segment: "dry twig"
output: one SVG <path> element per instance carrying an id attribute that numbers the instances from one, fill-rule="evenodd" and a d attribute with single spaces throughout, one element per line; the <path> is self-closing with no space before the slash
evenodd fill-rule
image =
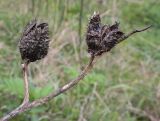
<path id="1" fill-rule="evenodd" d="M 134 34 L 137 33 L 142 32 L 146 30 L 147 30 L 153 26 L 151 25 L 142 29 L 137 29 L 132 31 L 123 37 L 121 38 L 119 42 L 120 42 L 128 38 Z"/>
<path id="2" fill-rule="evenodd" d="M 63 93 L 74 86 L 81 80 L 85 77 L 92 68 L 94 63 L 95 63 L 95 57 L 93 56 L 91 56 L 89 63 L 86 67 L 77 78 L 71 81 L 67 84 L 57 90 L 58 91 L 53 92 L 49 95 L 40 99 L 36 100 L 32 102 L 28 102 L 27 100 L 28 98 L 27 93 L 29 92 L 25 92 L 25 97 L 23 102 L 22 105 L 21 105 L 2 118 L 1 117 L 0 121 L 6 121 L 12 118 L 21 113 L 25 112 L 25 111 L 30 109 L 41 105 L 46 103 L 55 97 Z M 29 89 L 24 90 L 26 91 Z M 25 86 L 27 87 L 26 84 Z"/>
<path id="3" fill-rule="evenodd" d="M 28 63 L 23 63 L 25 64 L 22 64 L 23 75 L 24 79 L 24 99 L 22 105 L 28 103 L 29 101 L 29 87 L 28 74 Z"/>

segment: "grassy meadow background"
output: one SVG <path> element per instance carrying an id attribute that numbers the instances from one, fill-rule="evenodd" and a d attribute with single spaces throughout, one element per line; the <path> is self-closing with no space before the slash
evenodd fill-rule
<path id="1" fill-rule="evenodd" d="M 81 69 L 88 61 L 89 56 L 87 52 L 87 47 L 85 41 L 85 34 L 89 18 L 93 13 L 95 11 L 99 11 L 102 15 L 102 23 L 111 24 L 115 21 L 119 21 L 121 30 L 127 33 L 136 28 L 142 28 L 149 25 L 154 25 L 151 29 L 144 32 L 136 34 L 117 46 L 110 52 L 104 55 L 96 64 L 93 71 L 82 81 L 75 87 L 64 94 L 60 95 L 47 104 L 28 111 L 12 119 L 12 121 L 156 121 L 150 119 L 153 118 L 160 119 L 160 0 L 0 0 L 0 117 L 1 117 L 19 105 L 23 99 L 23 83 L 21 67 L 21 60 L 17 44 L 25 25 L 32 19 L 36 18 L 49 23 L 50 34 L 51 40 L 49 52 L 45 59 L 31 64 L 29 68 L 30 92 L 31 100 L 34 100 L 44 96 L 73 79 L 78 75 Z"/>

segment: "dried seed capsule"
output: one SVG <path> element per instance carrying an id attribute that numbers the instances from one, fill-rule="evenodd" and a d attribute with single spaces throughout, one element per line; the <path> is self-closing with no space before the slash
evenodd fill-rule
<path id="1" fill-rule="evenodd" d="M 110 51 L 118 42 L 119 44 L 119 40 L 124 36 L 124 33 L 119 30 L 119 23 L 116 22 L 116 23 L 110 26 L 108 25 L 101 25 L 101 21 L 100 16 L 98 13 L 94 13 L 94 14 L 91 18 L 88 25 L 87 31 L 86 40 L 88 47 L 88 52 L 95 55 L 100 55 L 105 52 L 108 51 Z"/>
<path id="2" fill-rule="evenodd" d="M 108 51 L 109 51 L 118 43 L 119 43 L 120 38 L 124 35 L 124 33 L 120 31 L 118 27 L 119 27 L 119 23 L 116 22 L 116 23 L 111 26 L 107 26 L 107 28 L 105 24 L 102 28 L 102 36 L 101 34 L 102 38 L 101 45 L 103 49 L 103 50 Z"/>
<path id="3" fill-rule="evenodd" d="M 89 23 L 87 28 L 86 41 L 86 42 L 88 46 L 88 52 L 94 54 L 98 52 L 101 48 L 100 43 L 100 38 L 101 26 L 101 22 L 100 15 L 98 13 L 94 13 L 94 15 L 90 18 Z"/>
<path id="4" fill-rule="evenodd" d="M 47 55 L 49 46 L 49 41 L 50 41 L 49 37 L 49 33 L 48 24 L 46 23 L 38 23 L 37 20 L 32 20 L 32 21 L 28 23 L 24 30 L 21 38 L 19 42 L 19 49 L 21 54 L 22 60 L 29 63 L 29 62 L 33 62 L 37 60 L 39 60 L 43 58 Z"/>

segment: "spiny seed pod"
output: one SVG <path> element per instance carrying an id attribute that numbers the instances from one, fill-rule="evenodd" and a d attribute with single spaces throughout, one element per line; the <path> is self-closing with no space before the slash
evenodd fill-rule
<path id="1" fill-rule="evenodd" d="M 30 21 L 27 25 L 24 30 L 21 38 L 19 42 L 19 48 L 21 55 L 23 61 L 29 63 L 29 62 L 33 62 L 37 60 L 39 60 L 43 58 L 47 55 L 49 46 L 49 41 L 50 41 L 49 37 L 49 33 L 48 24 L 46 23 L 40 23 L 36 21 L 38 20 L 34 20 Z"/>
<path id="2" fill-rule="evenodd" d="M 116 22 L 116 23 L 110 26 L 105 27 L 107 26 L 105 25 L 103 26 L 101 32 L 102 32 L 101 36 L 102 36 L 101 46 L 103 46 L 103 48 L 105 51 L 109 51 L 118 43 L 120 39 L 124 34 L 124 33 L 120 31 L 118 27 L 119 27 L 119 23 Z"/>
<path id="3" fill-rule="evenodd" d="M 88 46 L 88 52 L 94 54 L 98 52 L 101 48 L 100 44 L 100 40 L 101 36 L 100 37 L 101 33 L 100 35 L 101 31 L 101 22 L 100 15 L 96 13 L 94 13 L 94 14 L 90 19 L 87 29 L 86 40 L 86 42 Z"/>
<path id="4" fill-rule="evenodd" d="M 88 47 L 88 52 L 94 55 L 100 55 L 104 52 L 109 51 L 118 43 L 121 38 L 122 36 L 123 38 L 124 33 L 120 31 L 118 27 L 119 27 L 119 23 L 116 22 L 116 23 L 110 26 L 108 25 L 101 25 L 101 21 L 99 13 L 94 13 L 94 14 L 91 18 L 88 25 L 87 31 L 86 40 Z"/>

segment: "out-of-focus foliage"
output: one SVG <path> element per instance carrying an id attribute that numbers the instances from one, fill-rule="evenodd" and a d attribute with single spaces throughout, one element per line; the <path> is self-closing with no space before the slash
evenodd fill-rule
<path id="1" fill-rule="evenodd" d="M 85 41 L 85 37 L 86 27 L 88 23 L 88 18 L 92 15 L 94 11 L 99 11 L 102 15 L 102 19 L 103 23 L 110 24 L 115 22 L 116 20 L 120 22 L 120 28 L 124 31 L 128 32 L 135 28 L 142 28 L 145 26 L 152 24 L 153 28 L 145 32 L 136 34 L 124 42 L 120 44 L 109 53 L 104 56 L 99 60 L 91 73 L 75 87 L 66 93 L 59 96 L 45 105 L 35 108 L 12 119 L 14 121 L 53 121 L 83 121 L 149 121 L 149 116 L 144 116 L 142 112 L 138 113 L 129 109 L 132 107 L 148 113 L 156 118 L 160 115 L 160 54 L 160 16 L 159 12 L 160 8 L 160 2 L 157 0 L 106 0 L 83 0 L 83 11 L 80 5 L 81 0 L 0 0 L 0 117 L 4 115 L 19 105 L 23 99 L 23 81 L 22 76 L 20 55 L 18 49 L 17 44 L 24 26 L 32 19 L 36 18 L 48 22 L 50 31 L 51 42 L 48 56 L 44 59 L 35 63 L 32 63 L 29 68 L 30 92 L 31 100 L 37 99 L 50 93 L 76 77 L 79 73 L 81 69 L 88 61 L 87 47 Z M 81 47 L 79 47 L 79 42 L 80 38 L 79 31 L 80 27 L 82 30 L 82 40 Z M 82 16 L 82 24 L 79 24 L 80 21 L 79 16 L 81 11 L 83 12 Z M 81 59 L 79 53 L 80 49 L 81 51 Z"/>
<path id="2" fill-rule="evenodd" d="M 160 2 L 153 0 L 154 1 L 148 0 L 145 1 L 147 2 L 142 2 L 142 3 L 140 2 L 139 4 L 135 3 L 127 3 L 127 5 L 125 5 L 122 15 L 123 19 L 124 20 L 131 24 L 132 25 L 136 24 L 143 25 L 150 24 L 154 25 L 155 28 L 160 28 L 160 23 L 159 18 L 160 20 L 160 14 L 158 14 L 158 12 L 160 8 Z"/>

